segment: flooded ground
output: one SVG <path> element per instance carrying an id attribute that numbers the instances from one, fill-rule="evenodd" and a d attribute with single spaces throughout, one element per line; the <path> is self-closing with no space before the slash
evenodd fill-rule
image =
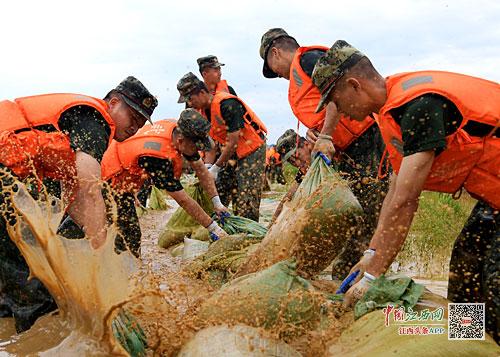
<path id="1" fill-rule="evenodd" d="M 140 219 L 141 227 L 143 233 L 142 244 L 142 259 L 144 264 L 142 269 L 152 271 L 161 290 L 165 292 L 165 296 L 169 296 L 167 291 L 172 290 L 179 291 L 179 286 L 172 287 L 172 277 L 176 276 L 176 285 L 184 284 L 181 289 L 185 295 L 185 299 L 172 301 L 183 305 L 183 313 L 198 302 L 195 296 L 202 296 L 210 293 L 210 288 L 200 282 L 186 281 L 180 283 L 177 274 L 181 269 L 183 264 L 181 258 L 172 257 L 168 250 L 161 248 L 157 245 L 158 236 L 169 218 L 177 208 L 177 204 L 173 201 L 168 201 L 171 208 L 165 211 L 148 210 Z M 39 319 L 33 329 L 20 335 L 16 335 L 12 319 L 0 319 L 0 356 L 29 355 L 36 351 L 45 350 L 51 346 L 55 346 L 70 333 L 65 327 L 57 314 Z M 278 192 L 271 192 L 266 194 L 262 201 L 261 210 L 261 223 L 267 224 L 270 220 L 282 194 Z M 423 284 L 431 291 L 442 296 L 446 296 L 447 282 L 420 279 L 416 281 Z M 330 280 L 330 272 L 327 268 L 321 275 L 321 280 Z M 68 347 L 64 353 L 59 355 L 68 355 Z M 57 355 L 57 350 L 47 355 Z M 179 339 L 177 343 L 182 343 L 183 339 Z M 176 328 L 173 324 L 168 328 Z M 96 355 L 100 353 L 95 348 Z"/>

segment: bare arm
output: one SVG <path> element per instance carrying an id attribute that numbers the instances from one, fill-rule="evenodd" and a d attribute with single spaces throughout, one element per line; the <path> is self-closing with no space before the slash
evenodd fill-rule
<path id="1" fill-rule="evenodd" d="M 217 144 L 215 144 L 210 151 L 206 151 L 205 153 L 205 157 L 204 162 L 208 164 L 212 164 L 215 162 L 217 150 Z"/>
<path id="2" fill-rule="evenodd" d="M 325 120 L 322 128 L 320 134 L 330 135 L 331 136 L 337 125 L 340 120 L 340 114 L 338 113 L 336 105 L 332 102 L 328 102 L 330 103 L 326 106 L 325 116 Z"/>
<path id="3" fill-rule="evenodd" d="M 321 131 L 316 140 L 312 152 L 313 159 L 319 151 L 324 154 L 332 160 L 335 152 L 334 144 L 333 140 L 332 135 L 340 119 L 340 116 L 334 103 L 330 102 L 326 107 L 325 120 L 322 127 Z"/>
<path id="4" fill-rule="evenodd" d="M 168 192 L 171 197 L 192 217 L 205 228 L 209 226 L 213 221 L 207 213 L 200 207 L 198 203 L 189 196 L 184 190 L 179 190 L 181 191 Z"/>
<path id="5" fill-rule="evenodd" d="M 201 185 L 208 195 L 211 198 L 218 195 L 214 181 L 208 170 L 201 159 L 199 160 L 190 162 L 191 167 L 192 167 L 196 174 L 196 175 L 200 181 Z"/>
<path id="6" fill-rule="evenodd" d="M 232 156 L 235 153 L 237 146 L 241 130 L 237 130 L 237 131 L 229 133 L 227 133 L 226 145 L 224 147 L 220 156 L 215 164 L 219 167 L 223 167 Z"/>
<path id="7" fill-rule="evenodd" d="M 370 248 L 375 249 L 375 253 L 366 271 L 374 276 L 378 276 L 384 273 L 392 262 L 402 247 L 409 231 L 414 215 L 418 207 L 418 200 L 430 171 L 435 155 L 434 151 L 427 151 L 414 154 L 404 158 L 398 175 L 391 184 L 391 188 L 384 202 L 378 225 L 370 244 Z"/>
<path id="8" fill-rule="evenodd" d="M 68 209 L 68 213 L 76 223 L 82 227 L 85 233 L 89 238 L 93 248 L 97 248 L 105 242 L 106 236 L 106 210 L 104 200 L 102 196 L 100 183 L 101 171 L 101 167 L 97 160 L 88 154 L 77 150 L 76 157 L 77 185 L 74 191 L 74 199 Z M 71 189 L 68 185 L 63 184 L 63 190 L 67 191 Z"/>

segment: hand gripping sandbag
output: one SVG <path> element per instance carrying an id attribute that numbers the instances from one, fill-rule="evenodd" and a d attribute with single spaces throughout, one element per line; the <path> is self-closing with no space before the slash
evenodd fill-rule
<path id="1" fill-rule="evenodd" d="M 203 227 L 180 206 L 174 213 L 159 236 L 158 245 L 164 248 L 168 248 L 173 245 L 183 242 L 184 237 L 192 237 L 195 233 L 197 240 L 204 236 L 208 241 L 208 235 L 199 234 L 199 230 L 203 233 L 207 232 L 205 228 Z M 195 200 L 209 215 L 213 214 L 213 204 L 198 182 L 193 185 L 186 188 L 187 194 Z"/>
<path id="2" fill-rule="evenodd" d="M 282 212 L 270 229 L 259 247 L 240 268 L 235 276 L 239 276 L 256 271 L 293 256 L 297 263 L 297 272 L 308 279 L 326 268 L 347 243 L 351 240 L 362 218 L 363 211 L 358 201 L 349 188 L 347 184 L 332 167 L 327 164 L 321 157 L 317 157 L 313 162 L 292 200 L 284 205 Z"/>

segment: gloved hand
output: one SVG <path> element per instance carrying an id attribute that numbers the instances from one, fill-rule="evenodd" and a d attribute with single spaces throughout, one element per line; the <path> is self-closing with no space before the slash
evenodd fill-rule
<path id="1" fill-rule="evenodd" d="M 214 181 L 217 180 L 218 174 L 220 172 L 221 168 L 215 164 L 211 166 L 209 170 L 208 170 L 210 174 L 211 174 L 214 179 Z"/>
<path id="2" fill-rule="evenodd" d="M 314 129 L 308 129 L 306 133 L 306 140 L 313 144 L 315 144 L 318 138 L 318 136 L 320 133 L 318 130 Z"/>
<path id="3" fill-rule="evenodd" d="M 225 214 L 229 215 L 229 211 L 228 208 L 223 205 L 218 195 L 217 195 L 211 198 L 214 208 L 214 210 L 217 215 L 217 216 L 221 217 Z"/>
<path id="4" fill-rule="evenodd" d="M 204 165 L 207 169 L 208 170 L 214 165 L 210 163 L 205 163 Z"/>
<path id="5" fill-rule="evenodd" d="M 375 277 L 365 271 L 362 278 L 348 290 L 344 296 L 344 305 L 347 307 L 352 307 L 355 303 L 361 299 L 368 290 L 370 288 L 371 284 L 375 279 Z"/>
<path id="6" fill-rule="evenodd" d="M 360 272 L 357 280 L 355 281 L 359 281 L 363 275 L 370 263 L 375 253 L 375 249 L 368 249 L 364 251 L 363 256 L 358 263 L 355 264 L 351 269 L 349 273 L 349 275 L 353 274 L 354 272 L 359 271 Z"/>
<path id="7" fill-rule="evenodd" d="M 311 155 L 313 159 L 316 157 L 317 153 L 322 153 L 327 156 L 330 160 L 332 160 L 335 150 L 333 142 L 332 136 L 324 134 L 319 134 L 317 139 L 314 145 Z"/>
<path id="8" fill-rule="evenodd" d="M 211 241 L 214 242 L 220 239 L 221 238 L 227 237 L 229 235 L 217 224 L 218 223 L 214 221 L 207 227 L 206 227 L 209 232 Z"/>

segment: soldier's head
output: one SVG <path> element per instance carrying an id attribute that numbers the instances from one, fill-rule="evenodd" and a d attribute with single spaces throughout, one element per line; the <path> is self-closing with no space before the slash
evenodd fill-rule
<path id="1" fill-rule="evenodd" d="M 219 62 L 216 56 L 212 55 L 208 55 L 197 59 L 197 62 L 199 67 L 199 71 L 204 81 L 208 85 L 216 85 L 221 79 L 221 66 L 224 66 L 224 64 Z"/>
<path id="2" fill-rule="evenodd" d="M 276 150 L 281 156 L 283 162 L 287 161 L 291 164 L 296 167 L 304 173 L 307 171 L 311 163 L 311 156 L 313 145 L 304 138 L 299 135 L 292 129 L 288 129 L 284 134 L 279 137 L 276 144 Z"/>
<path id="3" fill-rule="evenodd" d="M 129 76 L 124 80 L 114 89 L 109 92 L 104 99 L 108 105 L 108 112 L 112 119 L 115 125 L 115 134 L 114 139 L 120 142 L 135 134 L 147 121 L 151 122 L 151 116 L 158 103 L 157 99 L 153 96 L 143 84 L 133 76 Z"/>
<path id="4" fill-rule="evenodd" d="M 269 78 L 283 77 L 284 78 L 289 79 L 290 68 L 293 60 L 294 55 L 299 46 L 296 40 L 292 37 L 288 35 L 286 31 L 280 28 L 273 28 L 264 33 L 261 39 L 260 56 L 264 60 L 263 69 L 263 73 L 264 77 Z"/>
<path id="5" fill-rule="evenodd" d="M 192 72 L 188 72 L 179 80 L 177 84 L 177 88 L 180 94 L 178 101 L 178 103 L 187 103 L 191 108 L 200 109 L 206 109 L 210 107 L 212 96 L 209 92 L 206 85 L 203 81 L 199 80 Z"/>
<path id="6" fill-rule="evenodd" d="M 193 155 L 198 151 L 209 151 L 212 147 L 213 143 L 209 136 L 209 133 L 211 126 L 210 122 L 203 118 L 200 113 L 193 109 L 189 108 L 182 111 L 179 118 L 174 134 L 174 146 L 182 153 L 186 155 Z"/>
<path id="7" fill-rule="evenodd" d="M 343 40 L 339 40 L 318 60 L 313 71 L 312 78 L 313 82 L 319 89 L 321 93 L 321 99 L 316 110 L 318 113 L 327 103 L 332 102 L 337 106 L 337 110 L 352 119 L 360 121 L 364 120 L 369 114 L 378 112 L 385 102 L 386 98 L 386 88 L 384 78 L 377 72 L 368 58 L 358 50 Z"/>

